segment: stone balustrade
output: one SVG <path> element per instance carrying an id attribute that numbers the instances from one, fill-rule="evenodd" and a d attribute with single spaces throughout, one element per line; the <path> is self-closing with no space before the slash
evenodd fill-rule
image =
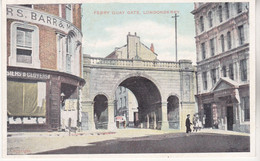
<path id="1" fill-rule="evenodd" d="M 133 67 L 150 68 L 154 68 L 173 69 L 178 69 L 182 68 L 187 69 L 194 69 L 190 60 L 180 60 L 179 62 L 169 61 L 158 61 L 160 60 L 154 61 L 144 60 L 126 59 L 111 59 L 96 57 L 92 57 L 88 55 L 84 55 L 84 66 L 106 66 L 125 67 Z"/>

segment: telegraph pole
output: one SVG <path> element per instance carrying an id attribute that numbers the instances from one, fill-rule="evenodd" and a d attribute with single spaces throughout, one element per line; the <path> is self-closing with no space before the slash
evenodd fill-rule
<path id="1" fill-rule="evenodd" d="M 172 18 L 175 18 L 175 49 L 176 59 L 176 63 L 178 59 L 177 58 L 177 17 L 179 17 L 179 15 L 177 15 L 178 11 L 175 11 L 175 16 L 172 16 Z"/>

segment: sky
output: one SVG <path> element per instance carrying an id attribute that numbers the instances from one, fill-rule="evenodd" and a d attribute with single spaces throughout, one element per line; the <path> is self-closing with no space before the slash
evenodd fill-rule
<path id="1" fill-rule="evenodd" d="M 142 43 L 149 47 L 153 42 L 155 53 L 158 53 L 158 60 L 175 61 L 175 22 L 173 17 L 174 15 L 174 11 L 178 11 L 177 31 L 178 41 L 178 60 L 183 59 L 188 59 L 192 60 L 193 64 L 196 62 L 195 31 L 194 18 L 191 12 L 194 8 L 193 3 L 86 3 L 82 5 L 83 13 L 82 21 L 83 43 L 83 53 L 90 55 L 93 57 L 104 57 L 113 52 L 116 47 L 120 47 L 127 44 L 126 39 L 128 32 L 132 34 L 137 33 Z M 166 11 L 170 12 L 155 14 L 154 13 L 146 14 L 150 11 Z"/>

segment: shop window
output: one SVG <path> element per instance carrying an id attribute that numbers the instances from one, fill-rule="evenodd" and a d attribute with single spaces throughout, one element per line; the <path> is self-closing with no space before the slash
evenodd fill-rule
<path id="1" fill-rule="evenodd" d="M 247 63 L 246 59 L 244 59 L 240 61 L 240 67 L 241 77 L 241 81 L 246 81 L 247 79 Z"/>
<path id="2" fill-rule="evenodd" d="M 22 122 L 19 123 L 26 123 L 25 120 L 31 123 L 36 123 L 38 123 L 38 117 L 45 118 L 46 114 L 46 84 L 43 82 L 30 82 L 12 81 L 8 80 L 7 83 L 7 107 L 8 117 L 13 117 L 12 122 L 10 119 L 10 122 L 15 123 L 17 123 L 15 119 L 17 117 L 21 118 Z M 36 122 L 32 122 L 32 118 L 37 118 Z"/>
<path id="3" fill-rule="evenodd" d="M 225 3 L 225 7 L 226 19 L 229 19 L 229 13 L 230 15 L 229 10 L 229 3 Z"/>
<path id="4" fill-rule="evenodd" d="M 229 64 L 229 78 L 233 80 L 234 80 L 234 75 L 233 64 Z"/>
<path id="5" fill-rule="evenodd" d="M 242 3 L 238 2 L 240 3 L 236 3 L 236 7 L 237 11 L 238 14 L 242 12 Z"/>
<path id="6" fill-rule="evenodd" d="M 215 51 L 214 38 L 212 39 L 210 39 L 210 44 L 211 56 L 214 56 L 215 55 Z"/>
<path id="7" fill-rule="evenodd" d="M 228 76 L 226 74 L 226 66 L 223 66 L 222 69 L 222 73 L 223 77 L 224 77 Z"/>
<path id="8" fill-rule="evenodd" d="M 227 33 L 227 41 L 228 49 L 231 49 L 232 45 L 231 38 L 231 34 L 229 30 Z"/>
<path id="9" fill-rule="evenodd" d="M 206 54 L 205 43 L 202 43 L 201 46 L 202 59 L 204 60 L 206 58 Z"/>
<path id="10" fill-rule="evenodd" d="M 213 25 L 213 19 L 211 10 L 208 14 L 209 26 L 210 27 L 214 26 Z"/>
<path id="11" fill-rule="evenodd" d="M 223 21 L 222 10 L 222 6 L 219 6 L 218 9 L 219 22 L 221 23 Z"/>
<path id="12" fill-rule="evenodd" d="M 67 5 L 66 6 L 66 12 L 65 10 L 66 14 L 66 20 L 67 20 L 71 22 L 72 22 L 72 6 L 73 5 L 69 4 Z"/>
<path id="13" fill-rule="evenodd" d="M 216 69 L 211 69 L 211 74 L 212 84 L 214 85 L 216 82 Z"/>
<path id="14" fill-rule="evenodd" d="M 200 18 L 200 27 L 202 33 L 204 30 L 204 20 L 202 15 Z"/>
<path id="15" fill-rule="evenodd" d="M 224 39 L 224 35 L 222 34 L 220 38 L 221 44 L 221 48 L 223 53 L 225 50 L 225 44 Z"/>
<path id="16" fill-rule="evenodd" d="M 244 119 L 244 121 L 250 121 L 250 109 L 249 96 L 245 97 L 242 97 L 241 101 L 243 110 L 242 110 L 244 114 L 243 113 Z"/>
<path id="17" fill-rule="evenodd" d="M 203 89 L 206 90 L 207 90 L 207 72 L 203 72 L 202 75 L 203 85 Z"/>
<path id="18" fill-rule="evenodd" d="M 20 22 L 13 22 L 11 25 L 11 53 L 9 59 L 9 65 L 15 66 L 34 67 L 40 67 L 39 52 L 39 31 L 37 26 L 25 24 Z"/>
<path id="19" fill-rule="evenodd" d="M 243 45 L 245 40 L 244 29 L 243 25 L 239 26 L 238 27 L 239 37 L 239 41 L 240 45 Z"/>

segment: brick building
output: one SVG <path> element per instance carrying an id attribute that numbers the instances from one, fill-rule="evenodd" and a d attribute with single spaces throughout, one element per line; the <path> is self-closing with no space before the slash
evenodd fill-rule
<path id="1" fill-rule="evenodd" d="M 201 119 L 205 123 L 205 127 L 246 132 L 250 132 L 250 116 L 249 93 L 249 14 L 249 4 L 247 3 L 235 2 L 237 3 L 195 3 L 195 7 L 192 13 L 194 15 L 196 31 L 197 67 L 198 93 L 196 96 L 198 104 L 198 109 Z"/>
<path id="2" fill-rule="evenodd" d="M 80 98 L 81 89 L 85 82 L 82 78 L 82 61 L 81 44 L 82 40 L 81 25 L 81 4 L 55 4 L 47 5 L 43 4 L 39 5 L 7 5 L 7 90 L 7 122 L 9 131 L 31 131 L 62 130 L 69 126 L 76 127 L 80 125 L 80 111 L 81 107 Z"/>

